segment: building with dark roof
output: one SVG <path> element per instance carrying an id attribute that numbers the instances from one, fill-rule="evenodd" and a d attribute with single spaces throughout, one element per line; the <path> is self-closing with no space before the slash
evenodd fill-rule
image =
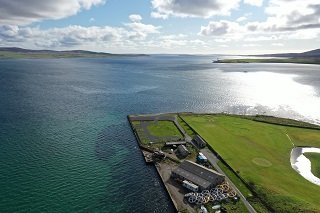
<path id="1" fill-rule="evenodd" d="M 204 148 L 206 145 L 206 143 L 202 137 L 198 135 L 197 135 L 193 138 L 193 142 L 196 143 L 194 144 L 200 148 Z"/>
<path id="2" fill-rule="evenodd" d="M 177 148 L 177 155 L 178 155 L 184 158 L 185 156 L 186 158 L 189 154 L 189 152 L 185 145 L 179 145 Z"/>
<path id="3" fill-rule="evenodd" d="M 181 180 L 186 180 L 198 186 L 200 190 L 206 190 L 214 187 L 219 184 L 220 184 L 225 181 L 225 176 L 217 172 L 195 163 L 188 160 L 184 160 L 179 166 L 179 167 L 174 170 L 171 175 L 173 178 L 177 178 Z"/>

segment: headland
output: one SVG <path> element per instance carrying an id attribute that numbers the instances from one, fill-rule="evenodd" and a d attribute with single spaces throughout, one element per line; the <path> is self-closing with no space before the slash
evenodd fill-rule
<path id="1" fill-rule="evenodd" d="M 318 212 L 320 208 L 318 203 L 320 188 L 307 180 L 294 170 L 290 164 L 290 153 L 293 148 L 305 146 L 320 147 L 320 127 L 316 125 L 294 120 L 261 115 L 251 116 L 220 114 L 170 113 L 163 114 L 141 115 L 129 115 L 128 119 L 147 164 L 155 165 L 161 179 L 177 211 L 182 212 L 286 212 L 294 210 L 296 212 Z M 313 164 L 313 167 L 318 167 L 318 164 Z"/>

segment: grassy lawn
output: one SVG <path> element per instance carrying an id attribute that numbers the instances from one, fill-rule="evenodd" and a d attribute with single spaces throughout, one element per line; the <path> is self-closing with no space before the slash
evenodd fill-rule
<path id="1" fill-rule="evenodd" d="M 132 124 L 135 129 L 137 133 L 141 143 L 145 145 L 149 144 L 150 141 L 149 140 L 145 134 L 144 135 L 144 130 L 142 128 L 140 124 L 142 122 L 138 121 L 133 121 Z"/>
<path id="2" fill-rule="evenodd" d="M 320 131 L 320 126 L 304 122 L 294 120 L 285 118 L 276 118 L 278 117 L 259 115 L 251 116 L 247 115 L 249 116 L 238 116 L 240 117 L 244 117 L 251 120 L 264 122 L 274 124 L 286 125 L 294 127 L 304 127 L 308 128 L 319 129 Z"/>
<path id="3" fill-rule="evenodd" d="M 311 170 L 314 175 L 320 178 L 320 153 L 304 153 L 304 154 L 311 162 Z"/>
<path id="4" fill-rule="evenodd" d="M 149 123 L 147 127 L 148 130 L 151 135 L 159 137 L 176 137 L 183 138 L 183 136 L 173 122 L 169 121 L 159 121 L 153 122 L 147 122 Z"/>
<path id="5" fill-rule="evenodd" d="M 152 142 L 154 148 L 162 148 L 164 142 L 183 140 L 183 136 L 178 129 L 175 124 L 171 121 L 133 121 L 132 124 L 138 135 L 142 144 L 145 145 L 150 145 L 150 142 Z"/>
<path id="6" fill-rule="evenodd" d="M 264 205 L 260 202 L 258 198 L 253 196 L 251 192 L 246 186 L 225 164 L 220 161 L 218 164 L 219 166 L 230 179 L 242 193 L 250 203 L 255 209 L 257 212 L 261 213 L 268 212 L 268 211 Z"/>
<path id="7" fill-rule="evenodd" d="M 297 146 L 320 146 L 320 130 L 314 130 L 263 123 L 237 117 L 222 115 L 182 115 L 185 121 L 198 133 L 206 140 L 209 144 L 234 170 L 238 172 L 243 179 L 250 184 L 259 197 L 265 200 L 269 207 L 273 208 L 277 212 L 320 212 L 320 187 L 311 183 L 303 178 L 295 171 L 291 167 L 289 159 L 292 146 L 291 142 L 286 134 L 289 135 L 293 143 Z"/>
<path id="8" fill-rule="evenodd" d="M 230 179 L 237 187 L 242 193 L 246 198 L 248 198 L 252 196 L 252 194 L 251 192 L 243 183 L 232 171 L 221 162 L 218 162 L 219 167 L 221 168 Z"/>

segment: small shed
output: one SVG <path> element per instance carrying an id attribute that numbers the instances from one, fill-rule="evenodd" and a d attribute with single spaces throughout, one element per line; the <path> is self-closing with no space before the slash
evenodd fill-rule
<path id="1" fill-rule="evenodd" d="M 198 135 L 197 135 L 193 138 L 193 142 L 200 148 L 204 148 L 206 145 L 206 143 L 202 137 Z"/>
<path id="2" fill-rule="evenodd" d="M 179 145 L 177 149 L 177 154 L 182 157 L 187 157 L 189 154 L 189 152 L 185 145 Z"/>

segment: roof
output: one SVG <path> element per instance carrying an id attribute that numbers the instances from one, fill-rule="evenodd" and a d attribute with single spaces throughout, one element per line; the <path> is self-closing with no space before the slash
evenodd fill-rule
<path id="1" fill-rule="evenodd" d="M 180 153 L 189 153 L 188 148 L 187 150 L 186 146 L 182 145 L 179 145 L 178 148 L 177 148 Z"/>
<path id="2" fill-rule="evenodd" d="M 197 157 L 198 158 L 203 160 L 207 160 L 207 158 L 208 157 L 204 156 L 200 151 Z"/>
<path id="3" fill-rule="evenodd" d="M 165 145 L 168 146 L 175 145 L 186 144 L 186 141 L 178 141 L 176 142 L 166 142 Z"/>
<path id="4" fill-rule="evenodd" d="M 186 180 L 184 180 L 183 183 L 190 186 L 194 188 L 197 188 L 198 186 Z"/>
<path id="5" fill-rule="evenodd" d="M 197 156 L 198 159 L 202 160 L 206 160 L 208 159 L 204 156 L 198 155 L 200 156 Z"/>
<path id="6" fill-rule="evenodd" d="M 206 144 L 206 143 L 202 137 L 198 135 L 195 135 L 194 140 L 198 143 Z"/>
<path id="7" fill-rule="evenodd" d="M 180 164 L 178 168 L 173 171 L 176 174 L 186 179 L 203 188 L 208 188 L 211 184 L 216 184 L 217 178 L 225 177 L 224 176 L 224 175 L 200 165 L 195 163 L 188 160 L 185 160 Z"/>

